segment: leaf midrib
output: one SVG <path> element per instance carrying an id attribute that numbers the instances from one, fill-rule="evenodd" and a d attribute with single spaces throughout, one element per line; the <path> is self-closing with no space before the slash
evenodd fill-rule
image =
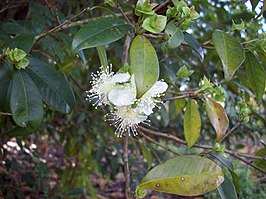
<path id="1" fill-rule="evenodd" d="M 48 86 L 56 95 L 57 96 L 66 104 L 64 105 L 68 105 L 70 108 L 70 105 L 66 102 L 68 101 L 65 101 L 63 97 L 57 93 L 55 89 L 53 89 L 53 88 L 49 82 L 49 80 L 48 82 L 45 78 L 41 78 L 43 77 L 41 76 L 30 67 L 28 67 L 31 71 L 39 77 L 42 81 L 48 85 Z M 44 99 L 43 100 L 47 102 L 45 103 L 49 103 Z"/>

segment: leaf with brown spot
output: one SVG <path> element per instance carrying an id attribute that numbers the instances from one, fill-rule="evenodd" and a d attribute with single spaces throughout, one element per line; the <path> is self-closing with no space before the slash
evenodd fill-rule
<path id="1" fill-rule="evenodd" d="M 212 125 L 216 132 L 216 141 L 219 141 L 225 134 L 226 130 L 227 130 L 229 125 L 229 121 L 226 113 L 224 109 L 220 104 L 213 100 L 212 99 L 206 98 L 206 104 L 205 102 L 207 114 L 210 121 Z"/>

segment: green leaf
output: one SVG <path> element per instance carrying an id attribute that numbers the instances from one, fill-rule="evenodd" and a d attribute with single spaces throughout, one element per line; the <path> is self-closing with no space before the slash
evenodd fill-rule
<path id="1" fill-rule="evenodd" d="M 144 0 L 146 1 L 140 0 L 138 0 L 136 4 L 135 13 L 138 16 L 142 16 L 142 15 L 146 16 L 150 15 L 154 15 L 155 11 L 154 13 L 154 10 L 152 10 L 152 7 L 149 1 L 150 0 Z"/>
<path id="2" fill-rule="evenodd" d="M 216 141 L 218 141 L 222 138 L 224 137 L 225 133 L 227 130 L 229 125 L 229 121 L 224 109 L 220 104 L 213 100 L 208 98 L 204 99 L 206 100 L 205 104 L 208 117 L 212 125 L 216 132 Z"/>
<path id="3" fill-rule="evenodd" d="M 150 151 L 146 146 L 140 139 L 139 142 L 141 149 L 143 157 L 145 158 L 148 164 L 148 169 L 150 169 L 152 167 L 153 159 Z"/>
<path id="4" fill-rule="evenodd" d="M 258 101 L 262 98 L 263 94 L 264 94 L 266 77 L 265 72 L 262 66 L 255 56 L 250 52 L 247 52 L 246 55 L 246 59 L 244 63 L 246 70 L 247 78 L 249 82 L 251 88 L 254 93 L 255 94 Z"/>
<path id="5" fill-rule="evenodd" d="M 44 62 L 38 59 L 34 58 L 30 58 L 30 63 L 29 67 L 27 67 L 26 71 L 31 77 L 37 86 L 41 94 L 43 99 L 48 105 L 57 110 L 63 113 L 69 113 L 72 111 L 75 104 L 75 99 L 74 94 L 64 74 L 60 73 L 50 66 Z"/>
<path id="6" fill-rule="evenodd" d="M 145 189 L 153 190 L 163 192 L 179 195 L 186 196 L 192 196 L 201 195 L 206 193 L 216 188 L 222 183 L 224 179 L 222 170 L 217 164 L 210 160 L 206 158 L 192 155 L 187 155 L 183 156 L 180 156 L 170 159 L 159 165 L 155 167 L 145 176 L 136 189 L 136 196 L 141 198 L 145 196 Z"/>
<path id="7" fill-rule="evenodd" d="M 165 30 L 165 33 L 169 38 L 166 43 L 167 43 L 167 45 L 169 49 L 173 49 L 179 47 L 184 40 L 184 35 L 182 31 L 172 23 L 168 23 Z"/>
<path id="8" fill-rule="evenodd" d="M 194 72 L 194 70 L 188 70 L 186 66 L 185 65 L 181 67 L 178 71 L 176 75 L 176 79 L 182 78 L 186 80 L 189 80 L 189 76 L 193 74 Z"/>
<path id="9" fill-rule="evenodd" d="M 43 105 L 41 96 L 35 84 L 25 71 L 17 70 L 16 70 L 13 77 L 12 81 L 10 101 L 10 105 L 12 116 L 16 124 L 21 127 L 38 126 L 42 123 L 43 113 Z"/>
<path id="10" fill-rule="evenodd" d="M 29 53 L 29 52 L 32 47 L 34 40 L 34 35 L 24 34 L 19 34 L 21 35 L 18 35 L 14 38 L 14 42 L 17 48 L 19 48 L 23 50 L 27 53 Z"/>
<path id="11" fill-rule="evenodd" d="M 190 47 L 197 53 L 198 57 L 202 62 L 204 58 L 204 56 L 203 50 L 200 43 L 191 35 L 185 32 L 184 35 L 184 41 L 187 42 Z"/>
<path id="12" fill-rule="evenodd" d="M 255 165 L 261 168 L 266 170 L 266 160 L 263 160 L 258 159 L 254 160 L 254 165 Z M 266 148 L 262 148 L 262 149 L 256 152 L 256 156 L 264 156 L 265 158 L 266 154 Z"/>
<path id="13" fill-rule="evenodd" d="M 222 199 L 236 199 L 238 198 L 236 192 L 234 185 L 230 179 L 225 172 L 224 178 L 224 182 L 217 188 L 220 195 Z"/>
<path id="14" fill-rule="evenodd" d="M 157 56 L 156 52 L 154 48 L 150 42 L 146 37 L 139 35 L 138 35 L 133 40 L 131 45 L 129 55 L 130 53 L 130 64 L 132 67 L 136 82 L 137 90 L 137 97 L 140 98 L 146 91 L 150 89 L 153 84 L 158 80 L 159 74 L 159 65 Z"/>
<path id="15" fill-rule="evenodd" d="M 72 44 L 72 49 L 77 52 L 78 51 L 84 49 L 100 46 L 102 46 L 106 44 L 111 43 L 120 39 L 129 31 L 133 28 L 123 20 L 122 19 L 114 18 L 103 18 L 101 19 L 95 20 L 90 22 L 85 26 L 80 29 L 75 35 Z"/>
<path id="16" fill-rule="evenodd" d="M 216 50 L 222 62 L 224 74 L 225 74 L 225 78 L 226 80 L 230 80 L 234 75 L 236 71 L 239 67 L 244 61 L 245 57 L 244 49 L 239 41 L 235 38 L 229 34 L 216 29 L 213 33 L 212 37 L 215 47 Z"/>
<path id="17" fill-rule="evenodd" d="M 198 139 L 200 134 L 201 128 L 201 120 L 199 111 L 195 100 L 191 99 L 188 99 L 188 100 L 185 111 L 184 118 L 184 131 L 185 139 L 189 148 L 193 146 Z"/>
<path id="18" fill-rule="evenodd" d="M 181 110 L 185 107 L 186 104 L 186 100 L 183 98 L 179 99 L 178 99 L 174 101 L 175 103 L 176 114 L 179 114 Z"/>
<path id="19" fill-rule="evenodd" d="M 105 48 L 103 47 L 105 46 L 100 46 L 96 47 L 100 61 L 101 65 L 106 68 L 108 65 L 107 57 Z"/>
<path id="20" fill-rule="evenodd" d="M 152 33 L 157 34 L 161 33 L 165 28 L 167 21 L 167 17 L 162 15 L 152 15 L 154 16 L 147 17 L 143 22 L 143 28 L 148 31 Z"/>
<path id="21" fill-rule="evenodd" d="M 0 91 L 1 89 L 0 96 L 0 110 L 6 112 L 4 111 L 9 111 L 10 92 L 11 80 L 11 72 L 7 64 L 3 64 L 3 66 L 0 62 Z"/>
<path id="22" fill-rule="evenodd" d="M 234 173 L 234 168 L 232 162 L 227 158 L 223 155 L 219 154 L 211 154 L 211 156 L 215 158 L 225 166 L 229 171 L 232 177 L 234 186 L 238 194 L 240 192 L 239 183 L 239 179 L 235 172 Z"/>

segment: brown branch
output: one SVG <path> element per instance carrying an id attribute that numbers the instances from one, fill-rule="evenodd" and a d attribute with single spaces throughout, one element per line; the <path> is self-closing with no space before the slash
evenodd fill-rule
<path id="1" fill-rule="evenodd" d="M 167 151 L 169 151 L 173 153 L 178 156 L 181 154 L 179 154 L 166 146 L 163 145 L 158 142 L 152 138 L 143 133 L 141 130 L 138 130 L 138 131 L 140 134 L 141 135 L 146 139 L 155 144 L 163 148 Z"/>
<path id="2" fill-rule="evenodd" d="M 178 99 L 187 98 L 194 98 L 198 97 L 198 94 L 193 92 L 190 92 L 182 95 L 174 96 L 176 97 L 166 98 L 162 99 L 163 102 L 169 101 L 173 101 Z"/>
<path id="3" fill-rule="evenodd" d="M 58 24 L 60 24 L 60 20 L 59 19 L 58 14 L 56 14 L 52 11 L 52 7 L 49 3 L 48 0 L 45 0 L 45 2 L 49 10 L 49 11 L 55 19 L 56 20 Z"/>
<path id="4" fill-rule="evenodd" d="M 128 53 L 130 45 L 131 39 L 132 38 L 128 35 L 127 35 L 125 40 L 124 42 L 122 54 L 122 66 L 125 66 L 123 65 L 127 62 L 128 58 Z"/>
<path id="5" fill-rule="evenodd" d="M 0 112 L 0 115 L 12 116 L 12 114 L 10 113 L 4 112 Z"/>
<path id="6" fill-rule="evenodd" d="M 87 90 L 85 89 L 84 89 L 82 85 L 70 74 L 68 75 L 69 77 L 73 82 L 80 90 L 84 92 L 85 91 Z"/>
<path id="7" fill-rule="evenodd" d="M 141 126 L 139 126 L 139 130 L 140 129 L 144 132 L 155 136 L 164 138 L 168 139 L 173 140 L 181 144 L 185 145 L 187 144 L 186 141 L 185 141 L 170 134 L 160 133 L 161 132 L 156 132 L 152 130 L 147 129 Z M 224 152 L 240 160 L 241 161 L 265 174 L 266 174 L 266 170 L 263 169 L 257 166 L 252 164 L 252 162 L 250 162 L 240 156 L 244 154 L 242 154 L 226 149 L 225 148 Z M 199 148 L 212 150 L 215 147 L 211 146 L 205 145 L 196 144 L 192 147 Z"/>
<path id="8" fill-rule="evenodd" d="M 241 121 L 238 121 L 224 136 L 219 142 L 223 142 L 233 131 L 241 125 Z"/>
<path id="9" fill-rule="evenodd" d="M 158 6 L 154 9 L 155 12 L 159 12 L 161 10 L 165 8 L 172 3 L 171 2 L 170 0 L 166 0 L 165 2 Z"/>
<path id="10" fill-rule="evenodd" d="M 133 26 L 133 25 L 125 13 L 120 5 L 118 3 L 117 9 L 118 7 L 118 9 L 122 15 L 126 20 L 129 24 Z"/>
<path id="11" fill-rule="evenodd" d="M 45 32 L 41 33 L 41 34 L 36 36 L 35 39 L 34 44 L 33 42 L 33 46 L 37 44 L 40 39 L 56 31 L 65 25 L 71 22 L 71 21 L 79 16 L 85 12 L 90 10 L 90 8 L 86 8 L 84 9 L 80 12 L 69 19 L 66 20 L 66 21 L 59 25 Z"/>
<path id="12" fill-rule="evenodd" d="M 126 199 L 131 199 L 133 198 L 131 193 L 130 182 L 130 173 L 128 161 L 128 140 L 129 136 L 127 132 L 126 133 L 124 138 L 123 155 L 124 167 L 124 171 L 126 187 L 125 191 L 126 197 Z"/>

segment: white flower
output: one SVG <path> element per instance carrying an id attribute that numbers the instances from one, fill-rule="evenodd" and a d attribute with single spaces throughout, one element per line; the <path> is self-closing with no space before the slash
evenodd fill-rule
<path id="1" fill-rule="evenodd" d="M 153 109 L 156 105 L 156 103 L 160 103 L 161 102 L 159 99 L 155 99 L 161 96 L 167 89 L 168 87 L 167 83 L 166 83 L 162 81 L 156 81 L 154 85 L 138 100 L 137 104 L 137 108 L 138 112 L 143 113 L 146 115 L 150 115 L 153 111 L 152 111 Z"/>
<path id="2" fill-rule="evenodd" d="M 112 65 L 105 67 L 101 66 L 99 72 L 98 70 L 96 74 L 92 74 L 92 82 L 91 80 L 92 88 L 88 91 L 86 91 L 87 95 L 87 100 L 94 101 L 93 105 L 97 107 L 98 106 L 102 105 L 106 105 L 108 102 L 107 98 L 109 93 L 117 84 L 126 82 L 130 79 L 130 75 L 127 73 L 114 74 L 112 71 Z"/>
<path id="3" fill-rule="evenodd" d="M 108 99 L 109 99 L 111 103 L 118 107 L 131 105 L 132 104 L 135 102 L 137 93 L 136 92 L 136 86 L 135 82 L 134 75 L 132 75 L 130 83 L 125 83 L 122 85 L 117 86 L 112 89 L 108 95 Z"/>
<path id="4" fill-rule="evenodd" d="M 138 111 L 130 106 L 124 106 L 120 107 L 116 107 L 116 110 L 106 115 L 106 120 L 111 121 L 112 121 L 112 124 L 110 125 L 114 125 L 116 128 L 115 134 L 119 137 L 122 137 L 124 133 L 129 133 L 129 135 L 133 134 L 133 136 L 137 135 L 137 132 L 138 124 L 143 123 L 147 120 L 147 116 L 138 112 Z"/>

